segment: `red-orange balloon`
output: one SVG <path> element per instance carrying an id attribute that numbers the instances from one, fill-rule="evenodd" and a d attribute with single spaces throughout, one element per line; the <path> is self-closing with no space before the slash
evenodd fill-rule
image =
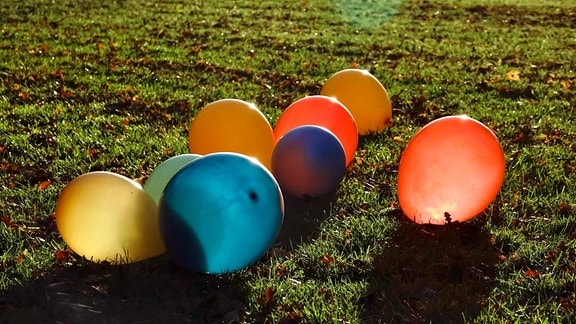
<path id="1" fill-rule="evenodd" d="M 424 126 L 411 140 L 403 152 L 398 171 L 398 196 L 401 208 L 406 216 L 415 222 L 421 224 L 427 223 L 441 225 L 451 221 L 463 222 L 480 214 L 495 198 L 503 184 L 505 171 L 505 159 L 503 151 L 495 134 L 483 124 L 467 116 L 460 115 L 440 118 Z"/>
<path id="2" fill-rule="evenodd" d="M 302 98 L 290 105 L 280 116 L 274 128 L 275 141 L 277 144 L 281 137 L 291 130 L 299 126 L 312 125 L 320 126 L 325 128 L 332 132 L 340 141 L 345 151 L 346 165 L 350 164 L 354 156 L 358 143 L 358 133 L 355 121 L 352 115 L 344 105 L 334 98 L 320 95 L 315 95 Z"/>

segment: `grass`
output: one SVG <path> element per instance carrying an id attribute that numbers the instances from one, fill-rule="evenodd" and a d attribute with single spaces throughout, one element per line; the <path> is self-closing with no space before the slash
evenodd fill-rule
<path id="1" fill-rule="evenodd" d="M 576 128 L 572 122 L 576 106 L 575 5 L 568 1 L 356 1 L 162 1 L 128 0 L 102 3 L 90 1 L 7 0 L 0 5 L 0 258 L 1 322 L 285 322 L 389 322 L 568 323 L 576 317 Z M 382 133 L 361 138 L 356 159 L 335 195 L 314 200 L 287 199 L 285 223 L 277 243 L 261 261 L 239 272 L 219 277 L 185 272 L 163 257 L 130 265 L 115 266 L 86 262 L 67 249 L 56 229 L 52 213 L 61 189 L 74 178 L 89 171 L 106 170 L 137 178 L 148 176 L 156 165 L 171 156 L 187 152 L 187 126 L 198 111 L 208 103 L 227 97 L 255 102 L 273 124 L 287 105 L 306 95 L 318 94 L 324 81 L 335 72 L 352 66 L 369 70 L 387 87 L 394 107 L 393 125 Z M 396 197 L 396 171 L 403 148 L 414 133 L 428 122 L 442 116 L 466 113 L 496 131 L 506 155 L 507 177 L 499 195 L 485 212 L 467 223 L 436 227 L 414 225 L 401 214 Z"/>

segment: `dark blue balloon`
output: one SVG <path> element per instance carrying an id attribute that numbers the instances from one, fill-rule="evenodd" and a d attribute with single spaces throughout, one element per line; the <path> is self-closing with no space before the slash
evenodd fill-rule
<path id="1" fill-rule="evenodd" d="M 256 160 L 237 153 L 213 153 L 199 158 L 190 163 L 177 172 L 166 186 L 159 204 L 160 231 L 168 252 L 175 262 L 193 271 L 216 274 L 237 271 L 257 261 L 273 244 L 280 230 L 283 221 L 284 203 L 278 184 L 270 172 Z"/>
<path id="2" fill-rule="evenodd" d="M 307 125 L 294 128 L 285 134 L 276 144 L 272 157 L 272 171 L 283 192 L 296 197 L 320 197 L 336 190 L 345 174 L 346 168 L 346 161 L 344 149 L 338 138 L 326 128 L 313 125 Z"/>

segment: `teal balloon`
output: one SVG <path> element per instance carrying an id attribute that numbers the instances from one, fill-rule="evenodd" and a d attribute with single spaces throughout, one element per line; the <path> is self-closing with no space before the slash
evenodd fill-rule
<path id="1" fill-rule="evenodd" d="M 149 194 L 156 204 L 158 204 L 165 187 L 173 176 L 175 174 L 184 166 L 189 163 L 202 156 L 201 155 L 195 154 L 182 154 L 170 158 L 164 161 L 155 168 L 143 186 L 144 191 Z"/>
<path id="2" fill-rule="evenodd" d="M 214 274 L 219 274 L 237 271 L 259 260 L 273 244 L 281 228 L 284 215 L 284 201 L 278 184 L 269 170 L 258 161 L 241 154 L 220 152 L 206 155 L 186 165 L 175 174 L 166 187 L 159 203 L 159 225 L 161 234 L 169 255 L 175 263 L 193 271 Z"/>

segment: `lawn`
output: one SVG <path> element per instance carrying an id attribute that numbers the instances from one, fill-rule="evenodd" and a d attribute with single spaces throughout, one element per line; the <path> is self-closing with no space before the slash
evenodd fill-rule
<path id="1" fill-rule="evenodd" d="M 0 7 L 0 322 L 13 323 L 267 322 L 426 323 L 568 323 L 576 320 L 576 127 L 572 121 L 576 112 L 576 4 L 572 1 L 420 0 L 390 1 L 348 0 L 254 1 L 146 0 L 94 1 L 3 0 Z M 277 242 L 259 262 L 236 273 L 220 276 L 191 273 L 173 264 L 166 255 L 127 266 L 87 262 L 67 248 L 55 227 L 54 208 L 62 188 L 75 178 L 90 171 L 107 170 L 144 182 L 158 164 L 170 157 L 188 152 L 188 127 L 199 110 L 216 99 L 235 98 L 255 103 L 273 125 L 289 104 L 305 96 L 319 94 L 323 84 L 333 73 L 348 68 L 368 69 L 387 89 L 393 105 L 393 124 L 380 133 L 360 137 L 356 157 L 336 193 L 317 199 L 286 198 L 285 220 Z M 416 225 L 402 214 L 395 189 L 400 156 L 412 136 L 430 121 L 453 114 L 466 114 L 490 127 L 498 137 L 506 156 L 506 176 L 499 195 L 481 215 L 467 222 L 442 226 Z"/>

